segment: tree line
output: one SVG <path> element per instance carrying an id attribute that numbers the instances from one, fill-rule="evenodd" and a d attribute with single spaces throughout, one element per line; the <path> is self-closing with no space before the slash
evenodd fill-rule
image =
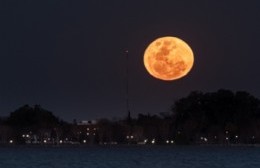
<path id="1" fill-rule="evenodd" d="M 198 91 L 191 92 L 188 96 L 181 98 L 174 102 L 169 112 L 152 115 L 148 114 L 139 114 L 137 118 L 133 118 L 129 115 L 122 119 L 114 121 L 106 119 L 100 119 L 95 123 L 90 123 L 81 124 L 76 122 L 70 123 L 64 121 L 55 116 L 54 114 L 38 105 L 32 107 L 28 105 L 19 108 L 13 112 L 6 118 L 0 118 L 0 143 L 33 144 L 91 144 L 179 144 L 251 144 L 260 142 L 260 100 L 247 92 L 243 91 L 231 92 L 233 91 L 221 89 L 215 92 L 209 92 L 205 93 Z"/>

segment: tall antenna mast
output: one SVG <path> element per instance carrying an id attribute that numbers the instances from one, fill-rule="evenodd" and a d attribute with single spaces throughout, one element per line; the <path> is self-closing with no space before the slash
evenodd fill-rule
<path id="1" fill-rule="evenodd" d="M 128 50 L 125 51 L 126 57 L 126 110 L 128 114 L 128 118 L 130 114 L 129 105 L 129 74 L 128 59 Z"/>

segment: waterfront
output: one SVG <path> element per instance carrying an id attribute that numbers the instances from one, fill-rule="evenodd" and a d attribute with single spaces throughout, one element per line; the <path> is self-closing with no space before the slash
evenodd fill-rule
<path id="1" fill-rule="evenodd" d="M 215 168 L 222 167 L 236 168 L 243 167 L 252 168 L 260 166 L 260 147 L 245 147 L 195 146 L 156 146 L 116 145 L 114 146 L 107 146 L 63 147 L 49 147 L 37 146 L 33 147 L 23 146 L 1 147 L 0 150 L 0 168 L 14 168 L 18 167 L 29 168 L 33 167 L 42 168 L 107 168 L 122 168 L 120 167 L 131 168 L 147 167 L 156 168 L 186 168 L 195 167 L 206 168 L 211 167 Z"/>

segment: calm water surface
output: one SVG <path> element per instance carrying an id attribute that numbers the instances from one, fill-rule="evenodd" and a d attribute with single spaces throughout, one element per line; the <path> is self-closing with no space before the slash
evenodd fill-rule
<path id="1" fill-rule="evenodd" d="M 145 167 L 154 168 L 230 168 L 260 168 L 260 147 L 203 147 L 183 146 L 179 147 L 159 146 L 98 146 L 96 147 L 0 147 L 0 168 L 147 168 Z"/>

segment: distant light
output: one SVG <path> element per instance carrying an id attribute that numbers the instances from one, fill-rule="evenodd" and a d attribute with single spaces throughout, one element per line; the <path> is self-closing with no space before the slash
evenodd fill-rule
<path id="1" fill-rule="evenodd" d="M 252 136 L 252 139 L 255 139 L 255 136 Z"/>
<path id="2" fill-rule="evenodd" d="M 117 142 L 111 142 L 111 144 L 116 145 L 119 143 Z"/>
<path id="3" fill-rule="evenodd" d="M 64 142 L 61 140 L 58 142 L 61 144 Z"/>
<path id="4" fill-rule="evenodd" d="M 227 138 L 226 136 L 226 140 L 229 140 L 228 136 Z"/>
<path id="5" fill-rule="evenodd" d="M 24 133 L 22 136 L 23 137 L 25 137 Z"/>
<path id="6" fill-rule="evenodd" d="M 86 140 L 83 140 L 83 143 L 86 143 Z"/>
<path id="7" fill-rule="evenodd" d="M 206 138 L 204 138 L 204 141 L 207 142 L 209 140 Z"/>
<path id="8" fill-rule="evenodd" d="M 169 142 L 169 140 L 166 140 L 167 145 Z"/>
<path id="9" fill-rule="evenodd" d="M 89 134 L 90 133 L 87 133 L 87 137 Z"/>
<path id="10" fill-rule="evenodd" d="M 214 136 L 215 139 L 217 139 L 217 136 Z"/>
<path id="11" fill-rule="evenodd" d="M 238 135 L 236 135 L 235 137 L 237 140 L 238 136 Z"/>
<path id="12" fill-rule="evenodd" d="M 154 138 L 151 142 L 153 145 L 155 143 L 155 139 Z"/>
<path id="13" fill-rule="evenodd" d="M 13 140 L 10 140 L 9 143 L 12 144 L 13 142 Z"/>
<path id="14" fill-rule="evenodd" d="M 96 134 L 97 133 L 93 133 L 94 137 Z"/>
<path id="15" fill-rule="evenodd" d="M 227 131 L 224 133 L 228 134 L 230 132 Z"/>
<path id="16" fill-rule="evenodd" d="M 86 129 L 89 131 L 89 128 Z"/>
<path id="17" fill-rule="evenodd" d="M 203 138 L 205 137 L 200 137 L 201 140 L 205 139 Z"/>
<path id="18" fill-rule="evenodd" d="M 148 140 L 146 139 L 145 138 L 144 143 L 147 143 Z"/>
<path id="19" fill-rule="evenodd" d="M 93 129 L 96 130 L 96 128 Z"/>
<path id="20" fill-rule="evenodd" d="M 129 136 L 126 136 L 127 139 L 129 139 Z"/>
<path id="21" fill-rule="evenodd" d="M 135 138 L 133 137 L 135 136 L 131 136 L 131 139 Z"/>
<path id="22" fill-rule="evenodd" d="M 45 143 L 47 143 L 47 140 L 42 141 Z"/>
<path id="23" fill-rule="evenodd" d="M 26 137 L 29 138 L 30 137 L 27 133 Z"/>
<path id="24" fill-rule="evenodd" d="M 174 142 L 172 139 L 171 141 L 172 145 Z"/>

